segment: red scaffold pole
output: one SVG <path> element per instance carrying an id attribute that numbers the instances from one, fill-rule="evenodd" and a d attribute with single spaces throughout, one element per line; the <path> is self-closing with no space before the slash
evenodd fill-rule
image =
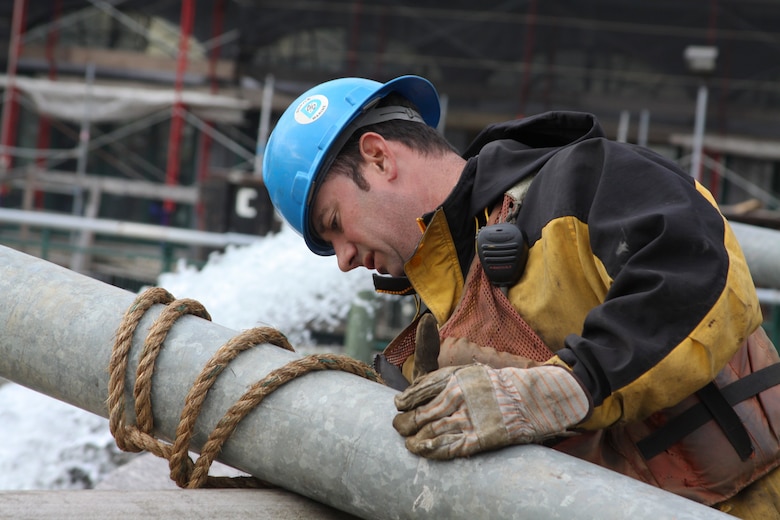
<path id="1" fill-rule="evenodd" d="M 4 174 L 12 167 L 12 156 L 9 149 L 15 141 L 15 124 L 17 116 L 15 80 L 18 60 L 22 46 L 22 37 L 26 7 L 26 0 L 15 0 L 14 4 L 11 29 L 11 37 L 8 54 L 7 75 L 8 80 L 3 104 L 2 119 L 0 123 L 0 144 L 2 148 L 0 152 L 0 174 Z M 1 191 L 5 191 L 4 185 Z"/>
<path id="2" fill-rule="evenodd" d="M 183 0 L 182 5 L 180 34 L 175 85 L 174 103 L 172 109 L 172 117 L 170 130 L 166 172 L 166 185 L 178 185 L 180 167 L 180 145 L 184 119 L 184 108 L 181 98 L 184 76 L 187 67 L 188 45 L 193 26 L 195 9 L 194 0 Z M 175 208 L 175 202 L 167 198 L 163 204 L 163 224 L 167 225 Z"/>

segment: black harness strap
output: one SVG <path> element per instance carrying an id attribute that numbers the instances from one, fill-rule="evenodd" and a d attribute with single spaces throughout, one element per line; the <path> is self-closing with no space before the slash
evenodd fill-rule
<path id="1" fill-rule="evenodd" d="M 638 448 L 645 459 L 648 460 L 659 454 L 712 419 L 718 423 L 742 460 L 748 458 L 754 450 L 748 434 L 733 408 L 738 403 L 752 397 L 773 386 L 780 384 L 780 363 L 766 367 L 720 389 L 714 383 L 710 383 L 697 393 L 701 402 L 688 409 L 637 443 Z"/>
<path id="2" fill-rule="evenodd" d="M 736 412 L 726 399 L 723 394 L 714 382 L 711 382 L 697 392 L 697 395 L 712 417 L 722 430 L 724 434 L 736 451 L 742 461 L 745 461 L 754 451 L 751 440 L 748 433 Z"/>

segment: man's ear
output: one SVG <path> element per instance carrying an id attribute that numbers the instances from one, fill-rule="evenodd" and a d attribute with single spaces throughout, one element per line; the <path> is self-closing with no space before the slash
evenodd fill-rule
<path id="1" fill-rule="evenodd" d="M 361 136 L 359 143 L 360 151 L 363 160 L 368 164 L 369 170 L 374 169 L 385 176 L 389 175 L 394 176 L 395 172 L 392 161 L 392 154 L 386 140 L 380 134 L 373 132 L 367 132 Z"/>

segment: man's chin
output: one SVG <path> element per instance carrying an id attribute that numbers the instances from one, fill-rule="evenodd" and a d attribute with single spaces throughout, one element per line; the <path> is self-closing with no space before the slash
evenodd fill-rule
<path id="1" fill-rule="evenodd" d="M 383 276 L 388 276 L 399 277 L 406 276 L 402 269 L 399 271 L 396 270 L 390 271 L 388 269 L 381 267 L 373 269 L 376 273 Z"/>
<path id="2" fill-rule="evenodd" d="M 397 277 L 401 277 L 405 276 L 405 271 L 404 273 L 403 269 L 397 269 L 399 270 L 386 271 L 382 274 L 388 274 L 391 276 Z"/>

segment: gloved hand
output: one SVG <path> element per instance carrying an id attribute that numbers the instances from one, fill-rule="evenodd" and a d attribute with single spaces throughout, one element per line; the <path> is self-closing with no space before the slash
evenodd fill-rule
<path id="1" fill-rule="evenodd" d="M 438 369 L 439 367 L 437 360 L 440 349 L 440 338 L 436 318 L 430 313 L 426 313 L 419 320 L 416 331 L 416 344 L 412 382 L 425 375 Z"/>
<path id="2" fill-rule="evenodd" d="M 521 368 L 543 365 L 531 359 L 506 352 L 502 352 L 490 347 L 483 347 L 464 338 L 448 337 L 442 340 L 439 351 L 437 362 L 438 367 L 459 366 L 477 363 L 483 364 L 493 368 L 515 367 Z"/>
<path id="3" fill-rule="evenodd" d="M 396 406 L 401 413 L 394 418 L 393 427 L 406 438 L 406 446 L 412 453 L 434 459 L 444 460 L 516 444 L 533 443 L 562 434 L 585 419 L 592 408 L 591 399 L 577 379 L 563 367 L 547 365 L 527 369 L 517 368 L 493 369 L 484 365 L 474 364 L 466 366 L 442 368 L 423 377 L 394 398 Z"/>

